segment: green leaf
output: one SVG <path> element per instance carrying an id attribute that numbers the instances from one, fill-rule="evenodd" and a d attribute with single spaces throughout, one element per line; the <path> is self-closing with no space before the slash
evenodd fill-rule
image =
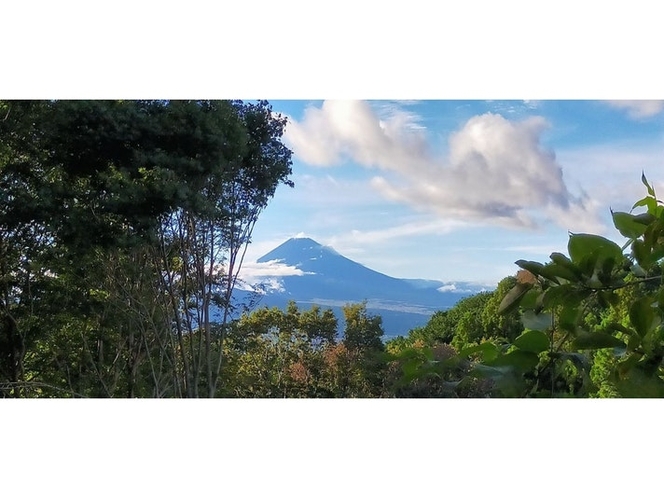
<path id="1" fill-rule="evenodd" d="M 660 309 L 660 310 L 664 310 L 664 287 L 660 286 L 660 290 L 658 292 L 656 296 L 657 302 Z"/>
<path id="2" fill-rule="evenodd" d="M 564 284 L 557 286 L 551 287 L 545 291 L 543 301 L 545 307 L 550 308 L 558 305 L 575 307 L 579 305 L 590 295 L 592 291 L 585 289 L 580 289 L 578 286 L 569 284 Z"/>
<path id="3" fill-rule="evenodd" d="M 480 353 L 485 360 L 492 359 L 498 354 L 498 347 L 494 344 L 488 341 L 477 345 L 468 347 L 461 350 L 458 354 L 458 356 L 463 357 L 467 357 L 473 354 Z"/>
<path id="4" fill-rule="evenodd" d="M 633 205 L 632 209 L 635 209 L 637 207 L 646 206 L 648 210 L 648 214 L 654 214 L 657 210 L 657 202 L 655 198 L 648 196 L 638 201 Z"/>
<path id="5" fill-rule="evenodd" d="M 562 267 L 568 270 L 575 276 L 574 280 L 576 281 L 580 280 L 583 275 L 582 270 L 571 261 L 568 257 L 561 253 L 555 252 L 550 254 L 550 258 L 557 266 Z"/>
<path id="6" fill-rule="evenodd" d="M 657 218 L 652 214 L 648 212 L 644 213 L 641 213 L 634 216 L 634 221 L 647 226 L 651 224 L 653 222 L 657 220 Z"/>
<path id="7" fill-rule="evenodd" d="M 513 344 L 521 350 L 536 353 L 540 353 L 550 348 L 550 342 L 548 336 L 544 333 L 538 330 L 530 330 L 525 332 L 515 339 Z"/>
<path id="8" fill-rule="evenodd" d="M 516 307 L 527 292 L 529 290 L 532 288 L 532 284 L 517 283 L 505 296 L 501 302 L 498 308 L 498 314 L 507 313 Z"/>
<path id="9" fill-rule="evenodd" d="M 603 306 L 608 307 L 606 306 L 611 306 L 616 307 L 620 302 L 620 296 L 615 292 L 611 290 L 606 290 L 604 291 L 600 291 L 598 294 L 599 303 Z"/>
<path id="10" fill-rule="evenodd" d="M 580 271 L 568 260 L 559 260 L 560 262 L 554 262 L 544 265 L 538 262 L 522 260 L 519 260 L 514 263 L 537 276 L 541 276 L 549 280 L 559 283 L 561 279 L 572 281 L 577 281 L 580 275 Z M 553 254 L 551 256 L 553 260 Z"/>
<path id="11" fill-rule="evenodd" d="M 648 334 L 648 332 L 658 325 L 661 321 L 658 316 L 656 316 L 654 308 L 652 307 L 653 301 L 651 297 L 644 297 L 633 302 L 630 308 L 629 313 L 630 321 L 634 327 L 639 336 L 643 337 Z"/>
<path id="12" fill-rule="evenodd" d="M 527 386 L 523 376 L 516 372 L 513 367 L 505 366 L 490 366 L 481 364 L 477 364 L 469 374 L 472 377 L 488 378 L 492 380 L 494 385 L 493 389 L 500 393 L 500 397 L 519 397 L 523 396 Z"/>
<path id="13" fill-rule="evenodd" d="M 525 260 L 519 260 L 514 263 L 520 267 L 527 270 L 536 275 L 539 275 L 539 271 L 543 266 L 543 264 L 538 262 Z"/>
<path id="14" fill-rule="evenodd" d="M 633 242 L 632 247 L 632 251 L 635 259 L 639 266 L 644 268 L 648 268 L 651 263 L 651 257 L 650 250 L 646 246 L 645 242 L 638 239 Z"/>
<path id="15" fill-rule="evenodd" d="M 658 376 L 650 376 L 644 373 L 640 368 L 636 367 L 631 369 L 620 379 L 615 382 L 616 389 L 623 398 L 660 398 L 664 397 L 664 382 Z"/>
<path id="16" fill-rule="evenodd" d="M 658 247 L 660 248 L 655 247 L 652 252 L 650 256 L 653 261 L 658 261 L 664 258 L 664 247 Z M 664 241 L 661 239 L 656 242 L 661 245 Z"/>
<path id="17" fill-rule="evenodd" d="M 640 237 L 645 233 L 648 224 L 640 222 L 642 218 L 637 218 L 637 216 L 623 212 L 614 212 L 612 213 L 614 225 L 622 235 L 628 238 L 633 239 Z"/>
<path id="18" fill-rule="evenodd" d="M 612 332 L 620 332 L 629 336 L 633 335 L 634 333 L 633 331 L 627 328 L 621 324 L 616 322 L 611 322 L 606 325 L 605 330 Z"/>
<path id="19" fill-rule="evenodd" d="M 498 357 L 492 361 L 485 363 L 489 366 L 496 367 L 511 367 L 517 370 L 524 372 L 530 371 L 536 368 L 539 362 L 539 358 L 538 354 L 532 352 L 519 350 L 515 350 Z"/>
<path id="20" fill-rule="evenodd" d="M 628 376 L 630 371 L 635 368 L 641 358 L 641 354 L 631 353 L 630 355 L 618 362 L 616 367 L 615 374 L 617 379 L 623 379 Z"/>
<path id="21" fill-rule="evenodd" d="M 620 347 L 626 347 L 624 342 L 609 334 L 601 332 L 580 332 L 572 343 L 572 348 L 579 350 L 589 349 L 593 350 L 598 349 Z"/>
<path id="22" fill-rule="evenodd" d="M 574 332 L 577 327 L 582 315 L 581 312 L 582 308 L 580 304 L 574 305 L 569 305 L 563 306 L 559 313 L 558 320 L 558 327 L 563 330 L 570 332 Z"/>
<path id="23" fill-rule="evenodd" d="M 552 321 L 551 314 L 545 313 L 535 314 L 533 311 L 529 310 L 524 312 L 521 318 L 524 328 L 533 330 L 542 331 L 547 329 L 551 327 Z"/>
<path id="24" fill-rule="evenodd" d="M 575 282 L 579 280 L 579 274 L 568 267 L 559 264 L 554 262 L 555 263 L 550 263 L 545 266 L 542 271 L 542 275 L 550 280 L 555 280 L 559 283 L 566 283 L 563 281 Z"/>
<path id="25" fill-rule="evenodd" d="M 647 191 L 650 196 L 654 198 L 656 198 L 655 192 L 653 188 L 648 182 L 645 176 L 645 174 L 642 170 L 642 175 L 641 180 L 643 184 L 647 187 Z"/>
<path id="26" fill-rule="evenodd" d="M 597 261 L 603 261 L 607 259 L 612 259 L 615 261 L 621 261 L 623 257 L 621 249 L 616 243 L 599 235 L 589 234 L 572 234 L 569 239 L 568 246 L 568 250 L 572 262 L 576 264 L 591 260 L 593 264 Z"/>
<path id="27" fill-rule="evenodd" d="M 590 370 L 590 364 L 588 356 L 586 354 L 578 353 L 562 352 L 564 353 L 556 353 L 552 355 L 562 360 L 567 360 L 571 362 L 575 366 L 581 370 Z"/>
<path id="28" fill-rule="evenodd" d="M 538 289 L 532 288 L 527 291 L 521 300 L 519 304 L 522 309 L 526 309 L 535 310 L 542 307 L 541 298 L 543 293 Z"/>
<path id="29" fill-rule="evenodd" d="M 475 376 L 486 378 L 497 378 L 508 374 L 513 370 L 507 366 L 491 366 L 483 364 L 478 364 L 473 367 L 473 369 L 471 373 Z"/>

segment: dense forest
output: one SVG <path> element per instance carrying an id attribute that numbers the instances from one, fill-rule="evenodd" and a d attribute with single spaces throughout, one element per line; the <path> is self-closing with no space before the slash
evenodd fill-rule
<path id="1" fill-rule="evenodd" d="M 640 213 L 612 212 L 613 221 L 625 244 L 621 245 L 595 234 L 570 234 L 567 254 L 554 252 L 547 263 L 520 260 L 518 274 L 504 278 L 494 290 L 463 299 L 453 308 L 436 312 L 426 326 L 384 343 L 380 316 L 369 314 L 363 302 L 345 305 L 343 330 L 332 312 L 319 307 L 271 309 L 236 300 L 233 293 L 253 227 L 279 185 L 291 185 L 291 152 L 281 141 L 287 121 L 266 102 L 215 101 L 0 101 L 0 397 L 663 397 L 662 362 L 664 358 L 664 288 L 661 275 L 664 256 L 664 207 L 643 175 L 647 195 L 632 207 Z"/>

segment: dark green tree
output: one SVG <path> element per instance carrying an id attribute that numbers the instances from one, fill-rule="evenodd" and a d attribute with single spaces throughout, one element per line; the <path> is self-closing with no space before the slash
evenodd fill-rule
<path id="1" fill-rule="evenodd" d="M 14 101 L 0 103 L 0 274 L 3 296 L 0 305 L 0 357 L 3 392 L 17 394 L 17 385 L 51 385 L 51 394 L 64 390 L 82 395 L 212 395 L 216 391 L 222 358 L 220 354 L 225 328 L 213 322 L 228 323 L 233 308 L 232 292 L 255 221 L 280 183 L 290 184 L 290 152 L 281 142 L 286 119 L 274 114 L 267 102 L 247 103 L 234 101 Z M 221 318 L 211 317 L 212 306 L 221 310 Z M 185 351 L 183 331 L 190 334 Z M 139 278 L 140 285 L 130 285 L 131 278 Z"/>

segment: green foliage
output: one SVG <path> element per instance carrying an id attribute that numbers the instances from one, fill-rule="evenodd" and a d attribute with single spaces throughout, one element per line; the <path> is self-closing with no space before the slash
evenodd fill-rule
<path id="1" fill-rule="evenodd" d="M 331 310 L 321 311 L 317 305 L 306 311 L 300 311 L 295 303 L 291 302 L 284 311 L 278 308 L 262 308 L 246 314 L 234 325 L 227 344 L 227 360 L 224 373 L 228 380 L 221 395 L 237 397 L 373 397 L 381 395 L 383 388 L 383 371 L 386 365 L 381 360 L 382 342 L 374 340 L 382 335 L 379 317 L 369 315 L 363 303 L 345 306 L 346 327 L 343 341 L 336 342 L 337 321 Z"/>
<path id="2" fill-rule="evenodd" d="M 618 244 L 601 236 L 590 234 L 571 234 L 568 246 L 569 257 L 554 252 L 548 264 L 520 260 L 515 263 L 522 268 L 521 280 L 506 296 L 500 308 L 503 312 L 521 306 L 523 326 L 539 333 L 536 346 L 530 353 L 539 353 L 540 361 L 529 360 L 516 362 L 510 357 L 526 344 L 530 347 L 534 341 L 515 340 L 508 352 L 496 359 L 477 364 L 481 374 L 486 366 L 506 365 L 511 367 L 511 377 L 496 372 L 503 382 L 502 395 L 543 395 L 547 391 L 550 396 L 561 395 L 555 376 L 560 380 L 562 373 L 572 395 L 625 396 L 661 396 L 664 392 L 662 361 L 664 357 L 664 340 L 661 271 L 661 261 L 664 256 L 664 211 L 652 188 L 643 175 L 648 194 L 633 207 L 646 206 L 647 212 L 639 214 L 612 212 L 615 227 L 627 240 L 623 247 L 632 249 L 626 255 Z M 547 376 L 551 384 L 540 381 Z"/>
<path id="3" fill-rule="evenodd" d="M 387 388 L 388 393 L 402 397 L 482 397 L 488 395 L 495 379 L 490 373 L 504 370 L 503 366 L 487 367 L 484 376 L 471 373 L 472 361 L 482 358 L 487 361 L 497 359 L 502 347 L 489 341 L 514 340 L 524 329 L 517 310 L 502 315 L 497 313 L 500 303 L 510 291 L 515 280 L 512 276 L 500 281 L 495 291 L 482 293 L 460 300 L 452 309 L 435 312 L 425 327 L 411 330 L 407 337 L 394 338 L 386 343 L 391 375 Z M 541 346 L 542 340 L 534 336 L 525 334 L 521 341 L 524 352 Z M 524 356 L 518 353 L 511 359 Z"/>
<path id="4" fill-rule="evenodd" d="M 360 351 L 364 352 L 374 350 L 383 350 L 383 345 L 381 338 L 384 334 L 382 327 L 382 318 L 379 316 L 372 316 L 367 313 L 366 307 L 366 303 L 357 303 L 344 305 L 342 309 L 344 316 L 345 324 L 344 337 L 343 341 L 346 347 L 350 350 Z"/>
<path id="5" fill-rule="evenodd" d="M 231 297 L 244 245 L 248 243 L 257 218 L 281 182 L 290 185 L 291 153 L 281 142 L 286 119 L 273 113 L 268 102 L 208 101 L 0 101 L 3 117 L 0 121 L 0 393 L 13 396 L 50 395 L 103 396 L 187 396 L 214 395 L 219 380 L 225 331 L 233 305 Z M 213 322 L 210 311 L 212 304 L 225 310 L 219 324 Z"/>
<path id="6" fill-rule="evenodd" d="M 402 367 L 401 383 L 412 389 L 426 384 L 424 392 L 431 396 L 441 395 L 440 386 L 452 387 L 448 394 L 459 395 L 460 388 L 481 378 L 489 382 L 483 385 L 485 395 L 514 397 L 535 396 L 659 397 L 664 395 L 664 292 L 662 284 L 662 263 L 664 259 L 664 208 L 644 176 L 642 180 L 649 194 L 633 207 L 647 207 L 646 213 L 612 213 L 615 227 L 627 240 L 622 247 L 607 238 L 592 234 L 569 234 L 568 256 L 554 251 L 546 264 L 523 260 L 515 262 L 521 269 L 514 278 L 504 280 L 487 302 L 480 295 L 464 300 L 450 310 L 437 314 L 428 326 L 411 332 L 407 338 L 388 343 L 388 351 Z M 441 361 L 432 357 L 431 352 L 440 341 L 451 343 L 459 351 Z M 445 382 L 453 369 L 461 367 L 451 384 Z M 504 320 L 508 317 L 519 322 L 519 326 Z M 480 309 L 485 320 L 476 320 Z M 497 316 L 503 319 L 495 329 Z"/>

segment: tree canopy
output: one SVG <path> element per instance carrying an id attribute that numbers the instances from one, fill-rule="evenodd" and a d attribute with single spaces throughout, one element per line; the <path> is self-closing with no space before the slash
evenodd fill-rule
<path id="1" fill-rule="evenodd" d="M 4 395 L 59 395 L 215 395 L 221 365 L 220 346 L 232 308 L 232 289 L 256 220 L 280 184 L 291 185 L 291 152 L 281 141 L 286 119 L 274 113 L 267 102 L 246 103 L 239 101 L 13 101 L 0 103 L 0 287 L 0 387 Z M 223 310 L 221 319 L 211 318 L 213 304 Z"/>

